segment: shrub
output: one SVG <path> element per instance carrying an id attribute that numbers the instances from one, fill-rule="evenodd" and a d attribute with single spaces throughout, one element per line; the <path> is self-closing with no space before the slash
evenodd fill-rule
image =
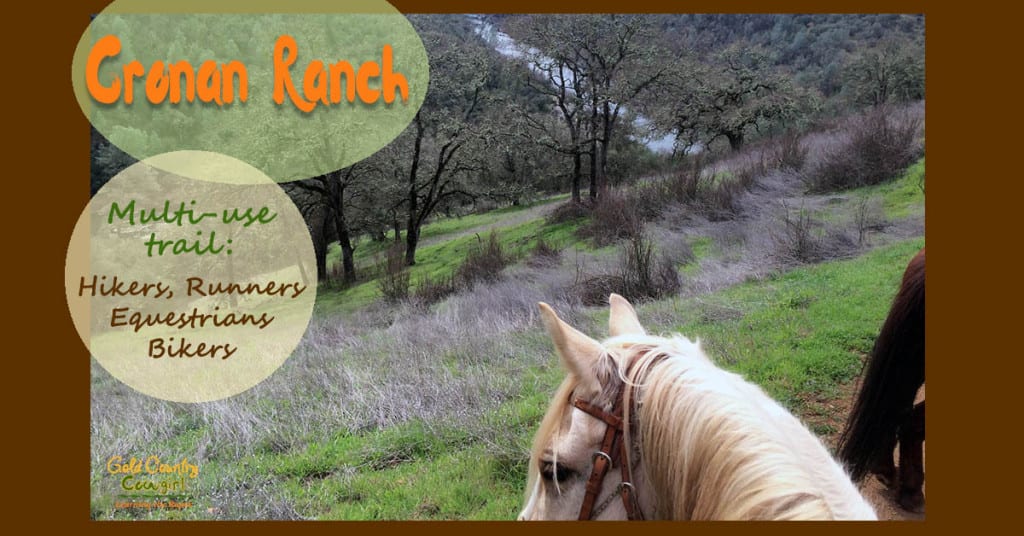
<path id="1" fill-rule="evenodd" d="M 703 205 L 709 219 L 713 221 L 724 221 L 735 217 L 740 213 L 739 197 L 746 189 L 742 180 L 721 179 L 712 187 L 708 188 L 703 196 Z"/>
<path id="2" fill-rule="evenodd" d="M 667 194 L 666 180 L 656 180 L 638 184 L 631 189 L 624 192 L 627 204 L 632 207 L 637 217 L 642 221 L 650 221 L 659 218 L 671 199 Z"/>
<path id="3" fill-rule="evenodd" d="M 581 235 L 592 239 L 597 246 L 603 246 L 622 238 L 632 239 L 640 234 L 643 228 L 643 221 L 626 195 L 616 189 L 606 189 L 596 202 L 591 211 L 591 218 L 579 231 Z"/>
<path id="4" fill-rule="evenodd" d="M 878 108 L 851 121 L 844 141 L 826 151 L 821 161 L 805 175 L 804 180 L 810 190 L 814 192 L 833 191 L 877 184 L 897 176 L 920 156 L 920 148 L 915 140 L 921 125 L 921 119 L 910 115 L 893 116 L 887 108 Z"/>
<path id="5" fill-rule="evenodd" d="M 620 264 L 620 274 L 623 280 L 622 295 L 632 299 L 641 300 L 646 298 L 653 299 L 678 292 L 680 285 L 679 277 L 674 264 L 663 255 L 655 256 L 653 243 L 649 240 L 642 236 L 636 236 L 623 246 Z"/>
<path id="6" fill-rule="evenodd" d="M 857 250 L 858 242 L 840 229 L 828 226 L 815 216 L 813 212 L 805 208 L 792 209 L 783 204 L 778 219 L 780 225 L 770 233 L 776 244 L 776 254 L 784 260 L 799 263 L 810 263 L 846 257 Z"/>
<path id="7" fill-rule="evenodd" d="M 735 173 L 735 182 L 739 185 L 741 190 L 749 190 L 754 184 L 757 178 L 767 174 L 767 168 L 763 156 L 757 161 L 741 167 Z"/>
<path id="8" fill-rule="evenodd" d="M 870 197 L 863 197 L 858 200 L 854 206 L 853 213 L 853 222 L 857 231 L 857 245 L 863 245 L 867 236 L 870 231 L 877 231 L 883 229 L 887 223 L 881 198 L 875 196 Z"/>
<path id="9" fill-rule="evenodd" d="M 385 300 L 390 303 L 394 303 L 407 300 L 409 296 L 409 290 L 410 276 L 408 268 L 405 263 L 405 249 L 403 244 L 396 243 L 386 251 L 384 260 L 378 262 L 378 286 Z"/>
<path id="10" fill-rule="evenodd" d="M 419 281 L 413 294 L 413 300 L 417 305 L 428 306 L 441 301 L 453 294 L 457 292 L 458 288 L 454 276 L 443 277 L 437 280 L 433 280 L 429 275 L 424 275 L 424 277 Z"/>
<path id="11" fill-rule="evenodd" d="M 676 265 L 671 259 L 663 255 L 656 256 L 652 242 L 641 234 L 632 238 L 624 244 L 615 273 L 608 274 L 586 275 L 578 272 L 574 289 L 581 302 L 585 305 L 606 305 L 609 294 L 617 293 L 636 303 L 677 293 L 681 287 Z"/>
<path id="12" fill-rule="evenodd" d="M 735 173 L 706 173 L 701 156 L 693 157 L 688 164 L 668 181 L 664 197 L 689 205 L 703 212 L 714 222 L 733 218 L 740 212 L 739 199 L 740 195 L 752 187 L 757 177 L 767 173 L 763 153 L 760 159 L 739 167 Z"/>
<path id="13" fill-rule="evenodd" d="M 663 259 L 675 266 L 680 266 L 688 264 L 697 260 L 696 255 L 691 244 L 691 238 L 685 235 L 670 235 L 667 239 L 660 242 L 659 250 Z"/>
<path id="14" fill-rule="evenodd" d="M 495 282 L 500 276 L 500 272 L 515 259 L 504 250 L 496 231 L 492 231 L 485 242 L 477 234 L 478 242 L 470 247 L 465 258 L 452 274 L 435 279 L 426 273 L 417 283 L 413 292 L 409 290 L 409 272 L 404 263 L 403 249 L 399 245 L 388 250 L 387 260 L 379 266 L 380 276 L 378 284 L 386 300 L 391 303 L 404 301 L 415 306 L 425 307 L 441 301 L 463 289 L 469 288 L 478 282 Z"/>
<path id="15" fill-rule="evenodd" d="M 672 199 L 681 203 L 691 203 L 697 200 L 699 193 L 702 188 L 702 184 L 707 181 L 707 177 L 704 172 L 703 156 L 699 154 L 688 160 L 686 164 L 669 180 L 668 192 Z"/>
<path id="16" fill-rule="evenodd" d="M 559 205 L 547 216 L 546 221 L 549 224 L 556 224 L 574 221 L 584 218 L 589 214 L 589 208 L 582 202 L 577 202 L 570 200 L 569 202 Z"/>
<path id="17" fill-rule="evenodd" d="M 492 230 L 486 242 L 480 240 L 479 234 L 477 244 L 470 248 L 465 259 L 454 274 L 455 283 L 460 287 L 467 288 L 480 281 L 491 282 L 497 280 L 500 275 L 501 270 L 512 262 L 512 257 L 505 252 L 496 232 Z"/>
<path id="18" fill-rule="evenodd" d="M 778 140 L 776 149 L 774 155 L 774 162 L 777 168 L 785 171 L 798 172 L 803 169 L 808 157 L 809 148 L 801 143 L 801 138 L 795 131 L 789 131 Z"/>
<path id="19" fill-rule="evenodd" d="M 527 262 L 533 266 L 550 266 L 555 264 L 561 259 L 561 252 L 541 237 L 538 237 L 535 244 L 530 253 L 530 256 Z"/>
<path id="20" fill-rule="evenodd" d="M 779 216 L 780 228 L 773 235 L 781 256 L 797 262 L 811 262 L 818 259 L 822 248 L 816 230 L 821 224 L 810 211 L 802 207 L 798 209 L 793 209 L 783 204 Z"/>

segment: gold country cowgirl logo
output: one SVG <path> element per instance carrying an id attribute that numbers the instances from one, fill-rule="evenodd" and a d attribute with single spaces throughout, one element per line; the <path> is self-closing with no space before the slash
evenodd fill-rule
<path id="1" fill-rule="evenodd" d="M 180 496 L 188 494 L 194 480 L 198 477 L 200 470 L 198 463 L 193 463 L 186 457 L 168 462 L 155 455 L 126 458 L 120 455 L 115 455 L 107 460 L 106 468 L 108 473 L 119 478 L 122 493 L 145 496 Z"/>

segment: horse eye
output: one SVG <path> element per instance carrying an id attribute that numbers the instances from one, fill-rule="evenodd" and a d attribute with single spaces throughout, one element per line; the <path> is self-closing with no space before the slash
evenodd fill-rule
<path id="1" fill-rule="evenodd" d="M 542 461 L 540 469 L 541 475 L 546 481 L 566 481 L 575 475 L 577 472 L 563 465 L 548 461 Z"/>

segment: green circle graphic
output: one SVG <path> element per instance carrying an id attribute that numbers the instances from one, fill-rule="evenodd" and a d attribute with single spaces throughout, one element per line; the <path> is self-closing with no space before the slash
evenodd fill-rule
<path id="1" fill-rule="evenodd" d="M 300 1 L 286 4 L 263 2 L 177 2 L 171 7 L 136 0 L 117 0 L 96 16 L 80 39 L 72 63 L 72 83 L 79 106 L 95 127 L 114 144 L 137 159 L 180 150 L 220 152 L 250 164 L 279 183 L 316 176 L 352 165 L 384 147 L 407 127 L 423 102 L 429 82 L 429 64 L 423 43 L 407 19 L 384 0 L 346 2 Z"/>

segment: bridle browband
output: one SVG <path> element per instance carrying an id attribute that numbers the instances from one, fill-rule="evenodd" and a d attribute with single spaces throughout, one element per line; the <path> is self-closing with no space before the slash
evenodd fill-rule
<path id="1" fill-rule="evenodd" d="M 636 495 L 636 491 L 631 481 L 631 470 L 626 462 L 625 449 L 630 447 L 624 444 L 624 427 L 629 425 L 623 421 L 624 388 L 620 385 L 611 413 L 592 403 L 575 397 L 572 402 L 574 407 L 603 422 L 607 425 L 604 437 L 600 449 L 594 453 L 592 472 L 586 484 L 586 493 L 580 509 L 578 520 L 590 520 L 599 515 L 611 502 L 616 494 L 620 494 L 629 520 L 642 520 L 643 516 Z M 609 469 L 619 465 L 621 472 L 621 484 L 603 502 L 595 507 L 595 503 Z"/>

